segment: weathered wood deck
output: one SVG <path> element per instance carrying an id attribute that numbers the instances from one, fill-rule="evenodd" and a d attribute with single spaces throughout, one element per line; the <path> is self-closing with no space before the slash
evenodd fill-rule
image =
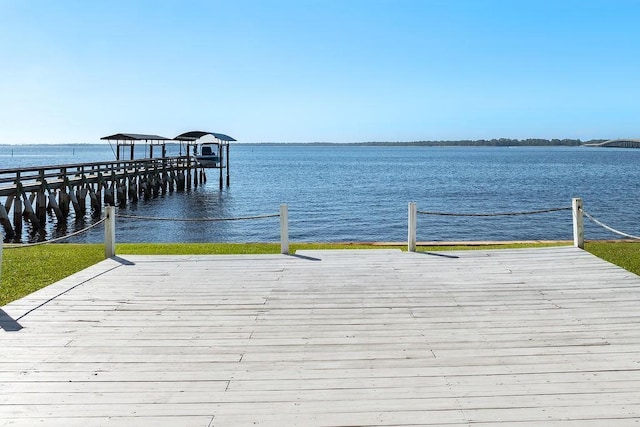
<path id="1" fill-rule="evenodd" d="M 525 250 L 473 251 L 426 254 L 384 250 L 366 251 L 306 251 L 296 256 L 125 256 L 108 260 L 3 308 L 0 316 L 0 410 L 0 425 L 37 425 L 84 426 L 109 425 L 163 426 L 294 425 L 566 425 L 587 426 L 636 424 L 640 419 L 640 278 L 573 247 Z"/>

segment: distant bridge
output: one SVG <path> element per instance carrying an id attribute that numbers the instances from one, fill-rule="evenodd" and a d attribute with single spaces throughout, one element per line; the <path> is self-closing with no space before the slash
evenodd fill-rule
<path id="1" fill-rule="evenodd" d="M 640 139 L 630 139 L 614 139 L 594 144 L 585 144 L 586 146 L 597 147 L 605 147 L 628 148 L 640 148 Z"/>

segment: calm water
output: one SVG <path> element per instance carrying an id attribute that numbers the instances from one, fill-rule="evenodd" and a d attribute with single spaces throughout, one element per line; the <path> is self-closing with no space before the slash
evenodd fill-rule
<path id="1" fill-rule="evenodd" d="M 406 241 L 407 202 L 416 201 L 419 210 L 473 213 L 523 211 L 569 206 L 573 197 L 582 197 L 586 211 L 607 224 L 631 234 L 640 234 L 638 197 L 640 193 L 640 150 L 572 147 L 480 148 L 307 146 L 231 145 L 231 187 L 218 189 L 218 170 L 210 170 L 208 184 L 189 192 L 168 194 L 157 199 L 130 204 L 119 212 L 154 217 L 231 217 L 277 213 L 281 202 L 289 205 L 290 237 L 291 241 Z M 489 218 L 418 217 L 418 240 L 444 240 L 572 239 L 571 211 L 533 216 Z M 279 241 L 279 219 L 206 223 L 154 222 L 119 218 L 117 222 L 117 240 L 121 242 L 232 242 Z M 115 159 L 111 148 L 107 145 L 78 145 L 0 146 L 0 168 Z M 48 238 L 92 223 L 88 217 L 81 222 L 71 218 L 63 226 L 50 219 Z M 613 238 L 617 237 L 585 219 L 586 238 Z M 73 241 L 102 241 L 102 232 L 99 228 Z M 170 147 L 170 154 L 178 154 L 178 147 Z"/>

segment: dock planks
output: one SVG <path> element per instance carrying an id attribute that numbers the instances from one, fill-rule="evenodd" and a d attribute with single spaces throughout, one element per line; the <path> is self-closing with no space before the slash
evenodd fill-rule
<path id="1" fill-rule="evenodd" d="M 390 250 L 301 251 L 297 255 L 191 256 L 120 256 L 101 263 L 2 308 L 0 339 L 0 425 L 102 426 L 351 425 L 630 425 L 640 421 L 640 278 L 580 250 L 568 247 L 560 248 L 413 253 Z"/>

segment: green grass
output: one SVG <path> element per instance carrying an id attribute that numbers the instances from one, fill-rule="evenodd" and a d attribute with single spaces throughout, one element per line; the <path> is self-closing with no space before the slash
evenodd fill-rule
<path id="1" fill-rule="evenodd" d="M 0 306 L 22 297 L 96 263 L 104 259 L 104 245 L 86 244 L 53 244 L 3 250 L 2 273 L 0 284 Z"/>
<path id="2" fill-rule="evenodd" d="M 601 258 L 640 276 L 640 242 L 585 242 L 585 250 Z"/>
<path id="3" fill-rule="evenodd" d="M 3 251 L 2 274 L 0 282 L 0 306 L 22 297 L 96 263 L 104 259 L 104 246 L 100 244 L 54 244 L 31 247 L 10 249 L 6 247 Z M 192 244 L 170 243 L 172 244 L 118 244 L 116 249 L 117 255 L 152 255 L 175 254 L 193 255 L 202 254 L 276 254 L 280 252 L 280 244 L 214 244 L 210 243 Z M 640 274 L 640 243 L 614 242 L 588 242 L 585 249 L 593 254 L 622 267 L 636 274 Z M 417 250 L 426 252 L 435 251 L 479 249 L 500 249 L 568 245 L 568 242 L 538 244 L 528 243 L 458 246 L 420 246 Z M 330 244 L 302 244 L 290 244 L 290 252 L 307 249 L 352 249 L 393 248 L 406 250 L 406 245 L 349 244 L 342 243 Z"/>

